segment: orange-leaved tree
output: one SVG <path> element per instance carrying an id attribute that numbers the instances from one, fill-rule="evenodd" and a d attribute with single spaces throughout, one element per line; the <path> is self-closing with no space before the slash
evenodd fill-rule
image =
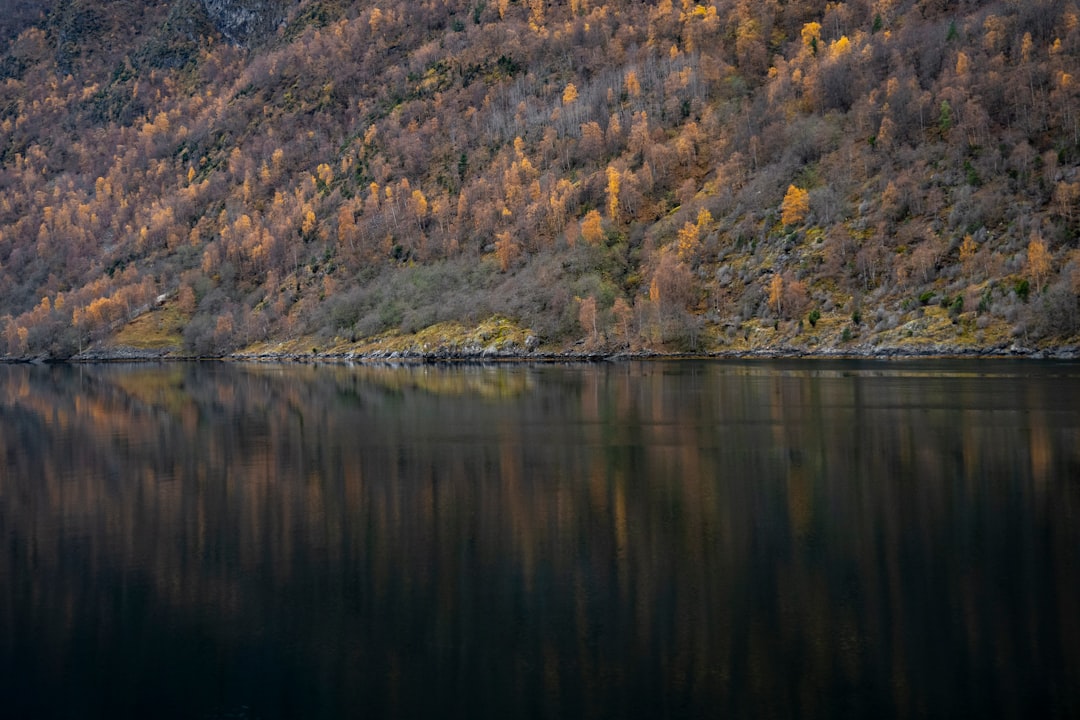
<path id="1" fill-rule="evenodd" d="M 1035 284 L 1036 291 L 1041 292 L 1050 274 L 1052 262 L 1052 257 L 1045 244 L 1037 234 L 1033 233 L 1028 245 L 1027 270 Z"/>
<path id="2" fill-rule="evenodd" d="M 788 188 L 781 205 L 781 220 L 786 225 L 792 225 L 800 223 L 804 220 L 809 210 L 809 194 L 806 190 L 799 188 L 792 184 Z"/>

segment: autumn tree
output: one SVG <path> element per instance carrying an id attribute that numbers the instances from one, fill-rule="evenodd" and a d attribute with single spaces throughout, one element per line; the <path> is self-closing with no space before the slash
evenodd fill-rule
<path id="1" fill-rule="evenodd" d="M 501 272 L 507 272 L 520 253 L 521 249 L 520 245 L 509 231 L 505 231 L 498 234 L 495 243 L 495 251 Z"/>
<path id="2" fill-rule="evenodd" d="M 677 253 L 670 252 L 665 248 L 660 252 L 660 257 L 651 279 L 649 292 L 650 300 L 658 305 L 662 309 L 686 309 L 692 303 L 695 290 L 693 276 L 688 266 L 678 258 Z"/>
<path id="3" fill-rule="evenodd" d="M 1050 274 L 1052 266 L 1052 257 L 1041 237 L 1034 232 L 1030 239 L 1027 250 L 1027 272 L 1034 284 L 1037 292 L 1042 291 Z"/>
<path id="4" fill-rule="evenodd" d="M 650 142 L 650 135 L 648 114 L 644 111 L 641 111 L 634 114 L 629 135 L 628 144 L 630 151 L 636 154 L 644 153 Z"/>
<path id="5" fill-rule="evenodd" d="M 693 264 L 700 260 L 702 251 L 701 237 L 713 220 L 711 213 L 707 208 L 700 208 L 695 222 L 686 222 L 678 232 L 676 244 L 678 257 L 681 261 Z"/>
<path id="6" fill-rule="evenodd" d="M 607 179 L 607 191 L 608 211 L 609 217 L 612 222 L 617 222 L 619 217 L 620 187 L 620 174 L 618 170 L 612 166 L 608 166 L 606 173 Z"/>
<path id="7" fill-rule="evenodd" d="M 618 113 L 612 113 L 609 119 L 605 137 L 608 151 L 614 153 L 618 153 L 621 149 L 623 141 L 622 124 Z"/>
<path id="8" fill-rule="evenodd" d="M 801 38 L 805 50 L 815 57 L 818 53 L 820 40 L 821 40 L 821 24 L 817 22 L 805 23 L 801 31 Z"/>
<path id="9" fill-rule="evenodd" d="M 783 314 L 784 282 L 780 273 L 774 273 L 768 285 L 768 304 L 778 316 Z"/>
<path id="10" fill-rule="evenodd" d="M 801 223 L 805 218 L 809 210 L 809 192 L 800 188 L 790 184 L 781 204 L 781 221 L 786 225 L 792 225 Z"/>
<path id="11" fill-rule="evenodd" d="M 337 237 L 339 245 L 347 247 L 351 250 L 355 249 L 358 236 L 358 230 L 353 209 L 349 204 L 343 203 L 338 210 Z"/>
<path id="12" fill-rule="evenodd" d="M 590 121 L 580 126 L 580 130 L 581 136 L 578 142 L 578 147 L 581 158 L 586 161 L 594 161 L 599 159 L 603 155 L 605 140 L 603 131 L 597 121 Z"/>
<path id="13" fill-rule="evenodd" d="M 194 313 L 196 306 L 196 296 L 190 284 L 186 283 L 182 283 L 178 291 L 177 300 L 177 306 L 183 313 L 188 314 Z"/>
<path id="14" fill-rule="evenodd" d="M 805 313 L 810 301 L 808 289 L 806 282 L 798 278 L 788 270 L 783 289 L 783 301 L 785 316 L 791 319 L 800 318 Z"/>
<path id="15" fill-rule="evenodd" d="M 697 258 L 700 250 L 699 231 L 698 225 L 687 221 L 678 232 L 676 244 L 679 259 L 685 262 L 690 262 Z"/>
<path id="16" fill-rule="evenodd" d="M 530 11 L 530 16 L 529 20 L 531 29 L 537 31 L 542 28 L 545 22 L 546 10 L 546 0 L 529 0 L 528 4 Z"/>
<path id="17" fill-rule="evenodd" d="M 582 238 L 588 243 L 592 245 L 596 245 L 602 242 L 604 238 L 604 233 L 602 225 L 602 219 L 599 211 L 594 209 L 589 211 L 582 219 L 580 225 L 580 233 Z"/>

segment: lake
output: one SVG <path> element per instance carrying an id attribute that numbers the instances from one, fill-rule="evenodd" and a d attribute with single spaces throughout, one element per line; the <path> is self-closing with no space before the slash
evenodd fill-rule
<path id="1" fill-rule="evenodd" d="M 1028 361 L 675 361 L 561 365 L 360 367 L 207 363 L 76 366 L 0 365 L 0 715 L 13 718 L 694 717 L 1079 717 L 1080 700 L 1080 364 Z"/>

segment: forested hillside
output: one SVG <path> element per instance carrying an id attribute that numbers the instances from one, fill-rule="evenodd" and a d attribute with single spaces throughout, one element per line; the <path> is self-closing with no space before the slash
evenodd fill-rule
<path id="1" fill-rule="evenodd" d="M 489 323 L 475 343 L 557 350 L 738 351 L 764 347 L 814 350 L 1004 348 L 1075 345 L 1080 327 L 1080 6 L 1073 0 L 736 0 L 692 1 L 330 0 L 2 1 L 0 11 L 0 355 L 68 357 L 106 341 L 210 355 L 288 342 L 323 351 L 432 327 L 423 343 L 458 347 L 467 330 Z"/>

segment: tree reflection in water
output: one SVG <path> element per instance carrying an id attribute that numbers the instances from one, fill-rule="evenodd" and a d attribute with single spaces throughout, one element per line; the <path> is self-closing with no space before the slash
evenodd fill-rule
<path id="1" fill-rule="evenodd" d="M 1080 506 L 1080 367 L 1002 363 L 682 362 L 570 366 L 334 367 L 203 364 L 65 367 L 0 366 L 0 679 L 15 716 L 149 712 L 157 716 L 206 717 L 245 705 L 255 717 L 438 716 L 768 716 L 1075 715 L 1080 711 L 1080 533 L 1075 522 Z"/>

